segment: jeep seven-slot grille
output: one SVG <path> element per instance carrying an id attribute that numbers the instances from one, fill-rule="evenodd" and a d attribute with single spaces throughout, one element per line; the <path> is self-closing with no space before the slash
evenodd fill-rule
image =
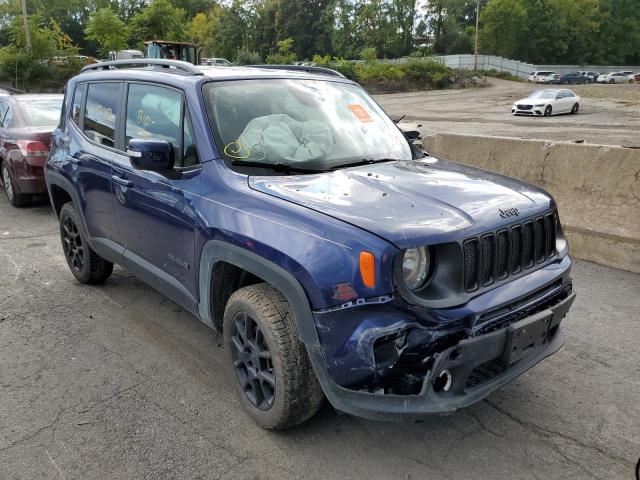
<path id="1" fill-rule="evenodd" d="M 464 287 L 466 291 L 474 291 L 483 286 L 487 286 L 540 264 L 556 255 L 555 245 L 556 233 L 556 216 L 553 212 L 503 229 L 466 239 L 463 243 L 464 267 Z"/>

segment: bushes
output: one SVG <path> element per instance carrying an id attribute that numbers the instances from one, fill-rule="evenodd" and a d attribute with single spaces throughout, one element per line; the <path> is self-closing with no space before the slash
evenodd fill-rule
<path id="1" fill-rule="evenodd" d="M 27 91 L 62 91 L 68 79 L 77 74 L 86 63 L 85 59 L 72 56 L 60 56 L 47 59 L 36 58 L 30 53 L 20 50 L 12 45 L 0 49 L 0 81 L 10 84 L 15 88 Z"/>
<path id="2" fill-rule="evenodd" d="M 293 44 L 293 38 L 288 38 L 277 42 L 277 52 L 268 55 L 266 59 L 266 64 L 274 64 L 279 65 L 292 64 L 298 59 L 295 53 L 291 51 Z"/>
<path id="3" fill-rule="evenodd" d="M 339 58 L 330 61 L 328 56 L 315 55 L 312 60 L 316 65 L 329 67 L 340 72 L 346 77 L 357 82 L 366 88 L 373 91 L 401 91 L 422 90 L 436 88 L 440 89 L 452 86 L 463 86 L 470 85 L 474 73 L 463 71 L 457 72 L 428 57 L 409 58 L 403 63 L 389 63 L 382 61 L 372 61 L 371 57 L 363 52 L 362 56 L 364 61 L 350 61 Z"/>
<path id="4" fill-rule="evenodd" d="M 242 48 L 237 50 L 235 57 L 235 62 L 239 65 L 256 65 L 262 63 L 261 57 L 259 53 L 255 51 L 251 51 L 246 48 Z"/>
<path id="5" fill-rule="evenodd" d="M 430 59 L 410 58 L 402 66 L 404 72 L 408 80 L 415 84 L 423 87 L 434 86 L 438 88 L 445 88 L 447 85 L 452 72 L 450 69 L 439 62 Z"/>

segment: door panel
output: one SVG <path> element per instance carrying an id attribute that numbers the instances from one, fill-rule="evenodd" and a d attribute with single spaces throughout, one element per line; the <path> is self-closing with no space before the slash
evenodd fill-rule
<path id="1" fill-rule="evenodd" d="M 126 155 L 118 154 L 114 159 L 112 183 L 115 200 L 115 210 L 119 234 L 125 246 L 125 264 L 134 271 L 146 262 L 178 281 L 193 297 L 197 299 L 197 273 L 194 267 L 194 251 L 196 216 L 193 206 L 194 195 L 200 194 L 200 169 L 198 165 L 185 169 L 178 168 L 163 173 L 135 170 Z M 182 94 L 174 90 L 150 85 L 129 84 L 125 131 L 125 143 L 132 138 L 161 139 L 169 141 L 173 144 L 178 166 L 183 162 L 182 134 L 183 103 Z M 134 259 L 128 252 L 140 258 Z M 158 277 L 157 271 L 152 276 Z"/>
<path id="2" fill-rule="evenodd" d="M 74 184 L 78 186 L 80 201 L 89 235 L 93 237 L 107 238 L 118 243 L 118 234 L 115 221 L 111 183 L 112 163 L 116 151 L 112 149 L 116 128 L 116 120 L 121 99 L 122 83 L 96 83 L 88 86 L 78 86 L 73 99 L 72 124 L 68 126 L 68 152 L 66 162 L 68 172 Z M 100 145 L 87 140 L 87 137 L 94 140 L 101 139 Z M 84 136 L 79 130 L 84 131 Z M 78 114 L 84 112 L 83 116 Z"/>

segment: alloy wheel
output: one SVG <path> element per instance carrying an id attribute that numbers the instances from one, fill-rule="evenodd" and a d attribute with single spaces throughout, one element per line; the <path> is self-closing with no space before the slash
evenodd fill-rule
<path id="1" fill-rule="evenodd" d="M 4 187 L 6 191 L 7 197 L 8 197 L 10 201 L 12 201 L 14 197 L 14 192 L 12 183 L 9 172 L 5 165 L 3 165 L 2 168 L 2 175 Z"/>
<path id="2" fill-rule="evenodd" d="M 84 248 L 82 240 L 80 236 L 78 228 L 71 217 L 66 217 L 63 222 L 63 250 L 72 268 L 78 271 L 82 270 L 84 263 Z"/>
<path id="3" fill-rule="evenodd" d="M 267 344 L 263 331 L 254 319 L 248 314 L 244 312 L 238 312 L 232 322 L 232 329 L 230 333 L 230 346 L 233 365 L 235 373 L 244 393 L 253 406 L 261 410 L 269 410 L 274 402 L 276 384 L 271 352 Z"/>

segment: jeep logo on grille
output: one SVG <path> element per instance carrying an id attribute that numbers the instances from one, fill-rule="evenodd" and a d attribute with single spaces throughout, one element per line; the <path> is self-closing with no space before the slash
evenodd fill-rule
<path id="1" fill-rule="evenodd" d="M 509 208 L 509 209 L 502 210 L 504 209 L 499 209 L 500 215 L 500 217 L 504 218 L 508 218 L 514 216 L 519 216 L 519 213 L 517 208 Z"/>

